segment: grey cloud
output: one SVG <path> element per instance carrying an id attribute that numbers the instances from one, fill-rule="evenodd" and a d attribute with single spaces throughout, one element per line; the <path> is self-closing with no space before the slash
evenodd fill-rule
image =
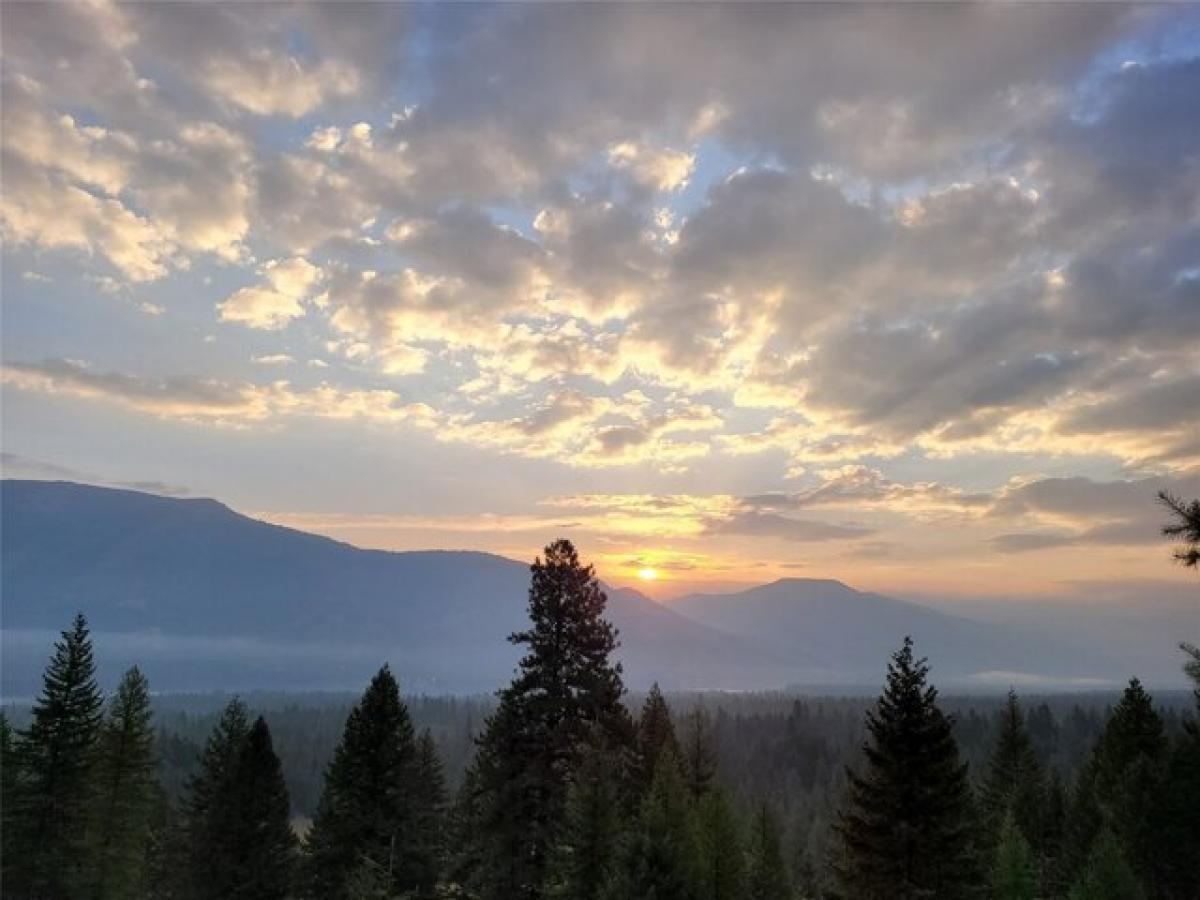
<path id="1" fill-rule="evenodd" d="M 811 520 L 796 519 L 773 513 L 746 510 L 722 521 L 710 523 L 708 533 L 718 535 L 734 535 L 777 538 L 797 542 L 819 542 L 841 540 L 856 540 L 874 533 L 873 529 L 857 525 L 840 525 Z"/>

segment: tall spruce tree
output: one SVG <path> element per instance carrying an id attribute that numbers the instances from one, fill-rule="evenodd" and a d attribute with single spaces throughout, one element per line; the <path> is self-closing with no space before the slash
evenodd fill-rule
<path id="1" fill-rule="evenodd" d="M 837 826 L 843 852 L 835 867 L 844 894 L 852 900 L 907 900 L 934 896 L 946 900 L 971 895 L 980 882 L 972 824 L 973 814 L 966 765 L 961 761 L 950 722 L 937 705 L 937 689 L 927 684 L 928 668 L 924 660 L 915 658 L 910 637 L 889 663 L 887 687 L 867 719 L 869 740 L 863 748 L 864 768 L 861 772 L 848 771 L 849 796 Z"/>
<path id="2" fill-rule="evenodd" d="M 208 738 L 200 760 L 199 771 L 189 782 L 184 812 L 183 843 L 186 855 L 184 866 L 182 894 L 190 900 L 223 900 L 222 885 L 210 876 L 215 866 L 223 864 L 226 842 L 222 818 L 230 803 L 229 797 L 235 765 L 249 729 L 246 705 L 236 696 L 228 703 Z"/>
<path id="3" fill-rule="evenodd" d="M 229 790 L 220 794 L 214 813 L 222 832 L 221 854 L 209 875 L 227 900 L 282 900 L 291 896 L 295 875 L 297 841 L 290 825 L 290 805 L 279 759 L 274 750 L 269 728 L 261 715 L 249 729 L 236 754 L 228 782 Z"/>
<path id="4" fill-rule="evenodd" d="M 414 894 L 420 898 L 432 897 L 443 868 L 446 848 L 445 841 L 446 792 L 444 771 L 433 736 L 427 727 L 417 740 L 414 778 L 412 792 L 412 810 L 413 816 L 409 842 L 405 855 L 411 868 Z"/>
<path id="5" fill-rule="evenodd" d="M 531 627 L 510 637 L 510 641 L 526 648 L 514 681 L 499 694 L 499 706 L 487 723 L 475 762 L 482 827 L 477 831 L 485 846 L 472 853 L 489 871 L 477 880 L 484 885 L 485 896 L 513 900 L 542 896 L 550 855 L 564 823 L 567 791 L 573 771 L 588 740 L 599 739 L 615 747 L 632 747 L 634 727 L 620 701 L 623 691 L 620 666 L 609 659 L 617 644 L 617 631 L 603 617 L 606 601 L 591 567 L 582 565 L 571 542 L 562 539 L 546 547 L 544 558 L 533 563 L 528 608 Z"/>
<path id="6" fill-rule="evenodd" d="M 14 735 L 6 714 L 0 710 L 0 887 L 6 883 L 10 865 L 12 861 L 11 846 L 15 836 L 14 825 L 13 805 L 16 800 L 19 772 L 18 762 L 14 754 Z"/>
<path id="7" fill-rule="evenodd" d="M 1017 824 L 1013 811 L 1009 809 L 1002 820 L 995 847 L 991 878 L 991 899 L 996 900 L 1034 900 L 1038 895 L 1038 881 L 1033 850 Z"/>
<path id="8" fill-rule="evenodd" d="M 99 740 L 94 795 L 89 837 L 91 876 L 88 895 L 96 900 L 133 900 L 145 896 L 148 881 L 147 848 L 159 793 L 154 733 L 152 728 L 149 689 L 147 679 L 136 666 L 125 673 L 109 706 Z"/>
<path id="9" fill-rule="evenodd" d="M 14 799 L 12 857 L 4 890 L 7 896 L 57 900 L 85 896 L 91 869 L 87 843 L 87 827 L 93 789 L 97 742 L 102 718 L 103 699 L 96 682 L 92 645 L 86 619 L 77 614 L 70 629 L 62 633 L 44 675 L 42 691 L 33 708 L 31 726 L 19 735 L 17 751 L 21 774 Z"/>
<path id="10" fill-rule="evenodd" d="M 1088 861 L 1080 876 L 1068 894 L 1068 900 L 1142 900 L 1146 896 L 1140 882 L 1125 856 L 1119 840 L 1108 827 L 1104 827 L 1100 831 L 1089 855 Z"/>
<path id="11" fill-rule="evenodd" d="M 650 789 L 642 801 L 638 818 L 626 852 L 620 890 L 613 893 L 623 900 L 697 900 L 701 881 L 701 864 L 699 838 L 694 806 L 678 760 L 670 751 L 660 757 Z"/>
<path id="12" fill-rule="evenodd" d="M 764 800 L 758 806 L 752 819 L 747 842 L 747 900 L 791 900 L 792 888 L 782 848 L 782 843 L 778 824 L 768 804 Z"/>
<path id="13" fill-rule="evenodd" d="M 743 837 L 737 815 L 728 793 L 719 784 L 708 788 L 696 805 L 696 811 L 699 841 L 699 900 L 742 900 L 746 895 L 746 857 Z"/>
<path id="14" fill-rule="evenodd" d="M 1015 693 L 1010 691 L 1000 716 L 999 732 L 989 760 L 981 791 L 980 804 L 989 853 L 994 851 L 1002 840 L 1002 827 L 1009 816 L 1029 847 L 1045 848 L 1045 781 L 1043 771 L 1034 749 Z"/>
<path id="15" fill-rule="evenodd" d="M 620 757 L 602 744 L 587 749 L 575 767 L 568 792 L 562 836 L 553 853 L 545 893 L 556 900 L 602 900 L 612 895 L 620 877 L 619 866 L 628 831 L 629 806 Z"/>
<path id="16" fill-rule="evenodd" d="M 697 705 L 687 715 L 683 748 L 683 765 L 688 786 L 694 798 L 698 800 L 705 795 L 714 782 L 717 772 L 717 758 L 711 718 L 707 710 L 702 705 Z"/>
<path id="17" fill-rule="evenodd" d="M 386 872 L 387 890 L 395 894 L 428 887 L 428 861 L 420 858 L 423 848 L 415 830 L 417 818 L 417 749 L 411 718 L 388 665 L 380 669 L 348 717 L 343 736 L 326 771 L 324 789 L 306 843 L 305 892 L 315 900 L 349 898 L 349 880 L 365 871 Z"/>
<path id="18" fill-rule="evenodd" d="M 670 709 L 656 681 L 651 688 L 644 702 L 637 725 L 637 748 L 634 777 L 638 789 L 643 792 L 649 788 L 658 759 L 664 751 L 673 752 L 678 758 L 680 751 Z"/>

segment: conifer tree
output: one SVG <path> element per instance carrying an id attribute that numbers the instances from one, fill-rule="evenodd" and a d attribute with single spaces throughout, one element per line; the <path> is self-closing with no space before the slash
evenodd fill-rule
<path id="1" fill-rule="evenodd" d="M 1145 893 L 1124 854 L 1117 838 L 1108 828 L 1102 828 L 1097 837 L 1085 868 L 1068 895 L 1068 900 L 1143 900 Z"/>
<path id="2" fill-rule="evenodd" d="M 759 804 L 751 823 L 747 851 L 747 900 L 788 900 L 792 896 L 789 876 L 784 858 L 778 825 L 766 801 Z"/>
<path id="3" fill-rule="evenodd" d="M 237 696 L 227 704 L 209 737 L 201 757 L 198 774 L 190 780 L 184 814 L 183 839 L 186 855 L 183 893 L 192 900 L 222 900 L 219 886 L 210 876 L 214 866 L 223 858 L 225 839 L 221 817 L 227 806 L 235 764 L 249 730 L 247 711 L 243 702 Z"/>
<path id="4" fill-rule="evenodd" d="M 1014 823 L 1029 845 L 1038 847 L 1042 842 L 1042 819 L 1045 789 L 1043 772 L 1029 736 L 1015 693 L 1010 691 L 1000 718 L 1000 730 L 990 758 L 981 793 L 981 809 L 991 846 L 995 847 L 999 840 L 1001 827 L 1007 815 L 1012 814 Z"/>
<path id="5" fill-rule="evenodd" d="M 87 853 L 87 829 L 103 700 L 96 682 L 92 645 L 86 619 L 77 614 L 70 629 L 62 633 L 44 675 L 42 691 L 33 708 L 30 728 L 20 734 L 17 749 L 21 774 L 14 805 L 12 858 L 5 886 L 6 895 L 54 899 L 84 896 L 91 866 Z"/>
<path id="6" fill-rule="evenodd" d="M 5 713 L 0 710 L 0 886 L 6 883 L 10 865 L 13 861 L 10 849 L 14 838 L 14 824 L 13 805 L 16 800 L 19 770 L 18 762 L 14 754 L 14 741 L 12 729 Z"/>
<path id="7" fill-rule="evenodd" d="M 324 788 L 306 844 L 306 891 L 316 900 L 336 900 L 348 897 L 350 877 L 364 870 L 364 860 L 368 860 L 367 870 L 387 872 L 389 891 L 396 893 L 427 887 L 429 860 L 419 858 L 423 849 L 415 833 L 417 797 L 416 780 L 418 758 L 412 723 L 395 679 L 387 665 L 380 669 L 347 719 L 342 739 L 326 772 Z"/>
<path id="8" fill-rule="evenodd" d="M 209 873 L 226 900 L 280 900 L 293 895 L 297 842 L 290 825 L 290 805 L 279 759 L 275 753 L 269 729 L 261 715 L 250 728 L 236 755 L 229 780 L 229 791 L 221 794 L 214 816 L 222 829 L 221 855 Z"/>
<path id="9" fill-rule="evenodd" d="M 1037 877 L 1033 850 L 1018 826 L 1013 812 L 1010 808 L 1001 822 L 995 850 L 991 881 L 991 897 L 995 900 L 1034 900 L 1037 896 Z"/>
<path id="10" fill-rule="evenodd" d="M 727 792 L 721 786 L 712 786 L 697 803 L 700 866 L 698 900 L 744 900 L 746 887 L 746 859 L 743 839 L 735 811 Z"/>
<path id="11" fill-rule="evenodd" d="M 1164 896 L 1177 899 L 1200 897 L 1200 817 L 1200 722 L 1193 719 L 1187 721 L 1173 748 L 1159 793 L 1153 827 L 1153 840 L 1160 853 L 1160 888 Z"/>
<path id="12" fill-rule="evenodd" d="M 847 898 L 892 898 L 896 900 L 934 896 L 945 900 L 970 895 L 979 882 L 972 829 L 972 812 L 966 765 L 961 762 L 950 722 L 937 705 L 937 690 L 927 684 L 928 666 L 913 655 L 912 640 L 906 637 L 903 647 L 891 658 L 886 689 L 867 719 L 869 740 L 863 748 L 864 767 L 861 773 L 848 771 L 849 797 L 836 829 L 844 849 L 837 865 L 837 876 Z"/>
<path id="13" fill-rule="evenodd" d="M 660 757 L 650 789 L 643 801 L 626 856 L 622 891 L 618 894 L 626 900 L 649 898 L 656 900 L 696 900 L 700 886 L 700 846 L 693 804 L 678 761 L 672 753 L 667 752 Z"/>
<path id="14" fill-rule="evenodd" d="M 89 836 L 91 879 L 88 894 L 97 900 L 130 900 L 144 896 L 147 886 L 147 848 L 158 796 L 157 767 L 148 682 L 136 666 L 125 673 L 109 706 L 99 740 L 95 790 Z"/>
<path id="15" fill-rule="evenodd" d="M 478 879 L 485 887 L 485 896 L 514 900 L 541 897 L 546 880 L 549 857 L 564 822 L 567 790 L 571 775 L 587 742 L 594 738 L 623 749 L 633 746 L 633 725 L 620 701 L 623 691 L 620 666 L 609 659 L 617 644 L 617 631 L 603 617 L 606 601 L 591 567 L 582 565 L 572 544 L 562 539 L 546 547 L 545 558 L 534 562 L 528 604 L 531 627 L 509 638 L 526 649 L 514 681 L 500 693 L 500 701 L 481 738 L 475 765 L 480 792 L 481 838 L 485 845 L 472 853 L 489 871 Z"/>
<path id="16" fill-rule="evenodd" d="M 628 805 L 622 783 L 623 774 L 618 755 L 602 745 L 586 750 L 575 768 L 568 792 L 562 838 L 554 849 L 545 893 L 556 900 L 600 900 L 611 895 L 619 877 L 618 868 L 627 833 Z"/>
<path id="17" fill-rule="evenodd" d="M 644 792 L 650 785 L 658 758 L 666 750 L 679 757 L 680 751 L 669 707 L 656 681 L 651 688 L 643 705 L 637 725 L 637 752 L 634 776 L 639 790 Z"/>
<path id="18" fill-rule="evenodd" d="M 711 719 L 706 709 L 699 705 L 691 710 L 687 716 L 683 752 L 683 762 L 686 780 L 693 797 L 698 800 L 709 790 L 716 776 L 717 768 L 717 756 L 714 741 Z"/>
<path id="19" fill-rule="evenodd" d="M 417 897 L 432 897 L 443 866 L 445 854 L 445 817 L 446 795 L 444 772 L 435 741 L 428 727 L 421 734 L 416 745 L 415 773 L 412 792 L 413 822 L 410 830 L 411 836 L 406 854 L 411 867 L 414 890 Z"/>

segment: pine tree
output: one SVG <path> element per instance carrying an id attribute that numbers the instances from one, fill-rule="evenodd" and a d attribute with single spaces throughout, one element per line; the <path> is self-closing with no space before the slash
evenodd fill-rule
<path id="1" fill-rule="evenodd" d="M 699 840 L 692 801 L 677 759 L 668 751 L 660 757 L 650 789 L 643 801 L 626 856 L 622 890 L 618 895 L 626 900 L 696 900 L 700 886 L 700 855 Z"/>
<path id="2" fill-rule="evenodd" d="M 778 825 L 766 801 L 760 803 L 751 823 L 747 851 L 747 900 L 788 900 L 792 896 L 788 873 L 784 859 Z"/>
<path id="3" fill-rule="evenodd" d="M 1187 721 L 1173 748 L 1155 806 L 1156 812 L 1153 824 L 1153 840 L 1160 853 L 1160 886 L 1163 896 L 1178 900 L 1200 897 L 1200 815 L 1200 723 L 1193 719 Z"/>
<path id="4" fill-rule="evenodd" d="M 981 793 L 981 809 L 991 846 L 995 847 L 999 841 L 1001 826 L 1009 812 L 1013 816 L 1015 825 L 1030 846 L 1040 846 L 1042 842 L 1042 823 L 1044 799 L 1044 775 L 1026 728 L 1015 693 L 1010 691 L 1000 718 L 1000 730 L 990 758 Z"/>
<path id="5" fill-rule="evenodd" d="M 324 790 L 306 844 L 306 889 L 310 897 L 326 900 L 348 897 L 348 880 L 369 859 L 371 868 L 388 873 L 389 889 L 395 893 L 417 889 L 428 877 L 422 861 L 416 858 L 421 849 L 415 832 L 417 750 L 410 716 L 391 671 L 385 664 L 375 676 L 348 718 L 342 739 L 325 774 Z"/>
<path id="6" fill-rule="evenodd" d="M 212 869 L 223 856 L 225 837 L 220 816 L 227 805 L 235 764 L 249 730 L 247 711 L 241 700 L 235 697 L 227 704 L 209 737 L 202 755 L 198 774 L 190 780 L 184 814 L 183 839 L 186 855 L 183 893 L 192 900 L 222 900 L 221 886 L 211 878 Z"/>
<path id="7" fill-rule="evenodd" d="M 410 831 L 411 835 L 406 855 L 411 867 L 413 886 L 417 897 L 432 897 L 443 867 L 445 852 L 445 817 L 446 795 L 444 772 L 435 742 L 429 729 L 424 729 L 416 745 L 415 775 L 412 790 L 413 821 Z"/>
<path id="8" fill-rule="evenodd" d="M 30 728 L 19 735 L 17 751 L 21 774 L 14 805 L 12 860 L 5 887 L 7 895 L 37 898 L 71 898 L 84 896 L 90 868 L 87 852 L 87 827 L 103 701 L 96 683 L 92 645 L 86 619 L 78 614 L 69 630 L 63 632 L 44 675 L 42 692 L 33 708 Z"/>
<path id="9" fill-rule="evenodd" d="M 716 776 L 717 770 L 717 756 L 715 748 L 711 719 L 706 709 L 702 706 L 695 706 L 687 716 L 683 753 L 683 760 L 685 775 L 689 788 L 694 798 L 699 799 L 709 790 Z"/>
<path id="10" fill-rule="evenodd" d="M 1143 900 L 1145 894 L 1132 868 L 1123 854 L 1120 843 L 1114 834 L 1107 828 L 1103 828 L 1098 835 L 1082 875 L 1072 888 L 1068 896 L 1069 900 Z"/>
<path id="11" fill-rule="evenodd" d="M 637 751 L 634 778 L 639 790 L 644 792 L 650 785 L 658 758 L 667 749 L 678 757 L 680 753 L 670 709 L 657 683 L 651 687 L 643 705 L 637 727 Z"/>
<path id="12" fill-rule="evenodd" d="M 95 794 L 90 829 L 91 883 L 88 894 L 98 900 L 131 900 L 145 895 L 147 884 L 147 847 L 158 794 L 155 736 L 152 729 L 148 681 L 136 666 L 125 673 L 111 702 L 99 739 Z"/>
<path id="13" fill-rule="evenodd" d="M 721 786 L 714 786 L 706 792 L 697 804 L 697 816 L 700 856 L 699 887 L 698 900 L 742 900 L 745 895 L 746 860 L 741 831 L 733 805 L 726 791 Z"/>
<path id="14" fill-rule="evenodd" d="M 295 873 L 297 841 L 290 825 L 290 805 L 279 759 L 274 751 L 270 732 L 263 718 L 259 717 L 250 728 L 237 753 L 229 781 L 229 791 L 221 794 L 214 816 L 222 829 L 221 856 L 215 861 L 209 877 L 221 888 L 221 896 L 231 900 L 281 900 L 290 896 Z"/>
<path id="15" fill-rule="evenodd" d="M 960 761 L 950 722 L 937 706 L 937 689 L 927 685 L 928 666 L 914 657 L 911 639 L 907 638 L 889 665 L 887 686 L 874 711 L 866 716 L 870 741 L 863 747 L 865 767 L 861 774 L 849 770 L 849 799 L 836 828 L 844 851 L 837 864 L 837 875 L 847 898 L 892 898 L 896 900 L 934 896 L 947 900 L 969 895 L 979 882 L 972 831 L 972 811 L 966 765 Z"/>
<path id="16" fill-rule="evenodd" d="M 478 833 L 485 845 L 471 853 L 488 871 L 475 879 L 484 886 L 485 896 L 514 900 L 542 896 L 550 854 L 563 826 L 567 791 L 571 775 L 587 742 L 595 738 L 622 749 L 633 745 L 633 725 L 620 701 L 623 691 L 620 667 L 609 660 L 617 644 L 617 632 L 603 617 L 606 601 L 591 567 L 582 565 L 570 541 L 560 540 L 546 547 L 544 560 L 533 563 L 528 609 L 532 627 L 509 637 L 512 642 L 527 647 L 514 681 L 500 693 L 500 701 L 481 738 L 475 765 L 478 782 L 481 823 Z"/>
<path id="17" fill-rule="evenodd" d="M 575 768 L 568 793 L 562 838 L 553 852 L 545 893 L 556 900 L 601 900 L 612 893 L 619 876 L 618 864 L 625 845 L 629 810 L 622 782 L 623 774 L 618 756 L 602 745 L 587 750 Z"/>
<path id="18" fill-rule="evenodd" d="M 1115 708 L 1095 749 L 1094 777 L 1092 785 L 1103 819 L 1119 842 L 1125 857 L 1148 887 L 1155 885 L 1158 880 L 1158 870 L 1163 858 L 1154 836 L 1155 802 L 1162 788 L 1169 747 L 1162 719 L 1154 709 L 1152 700 L 1137 679 L 1133 679 Z"/>
<path id="19" fill-rule="evenodd" d="M 9 867 L 13 861 L 10 849 L 14 838 L 14 824 L 13 805 L 16 800 L 18 787 L 19 766 L 14 754 L 14 741 L 13 732 L 5 713 L 0 710 L 0 887 L 8 881 Z"/>
<path id="20" fill-rule="evenodd" d="M 991 886 L 991 897 L 995 900 L 1034 900 L 1037 896 L 1037 877 L 1033 851 L 1017 823 L 1011 808 L 1002 821 L 999 831 L 992 871 Z"/>

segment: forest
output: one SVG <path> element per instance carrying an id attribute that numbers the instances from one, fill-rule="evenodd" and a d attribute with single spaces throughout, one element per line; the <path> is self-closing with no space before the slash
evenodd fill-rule
<path id="1" fill-rule="evenodd" d="M 16 725 L 1 719 L 3 896 L 31 900 L 70 898 L 345 898 L 455 898 L 552 900 L 798 900 L 802 898 L 1068 898 L 1072 900 L 1193 900 L 1200 895 L 1200 695 L 1155 700 L 1134 678 L 1119 697 L 942 698 L 931 680 L 930 665 L 907 638 L 888 662 L 886 683 L 877 699 L 746 695 L 632 695 L 623 685 L 616 631 L 605 618 L 605 594 L 570 542 L 558 540 L 532 565 L 527 628 L 509 638 L 525 652 L 512 681 L 493 698 L 406 697 L 386 664 L 351 702 L 292 699 L 258 715 L 239 697 L 215 711 L 156 701 L 145 676 L 133 667 L 107 699 L 100 692 L 88 623 L 79 615 L 52 650 L 40 696 Z"/>

